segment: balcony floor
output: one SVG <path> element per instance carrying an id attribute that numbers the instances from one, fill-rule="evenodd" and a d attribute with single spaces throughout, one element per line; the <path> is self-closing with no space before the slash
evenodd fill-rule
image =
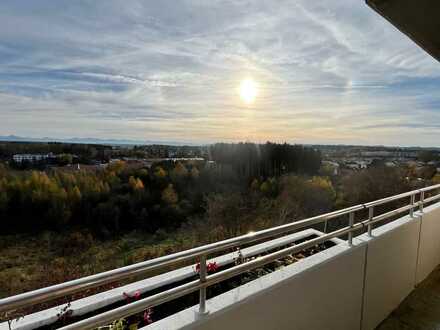
<path id="1" fill-rule="evenodd" d="M 394 312 L 377 327 L 377 330 L 385 330 L 408 329 L 415 330 L 428 330 L 440 329 L 440 265 L 431 273 L 429 277 L 422 282 L 400 305 Z"/>

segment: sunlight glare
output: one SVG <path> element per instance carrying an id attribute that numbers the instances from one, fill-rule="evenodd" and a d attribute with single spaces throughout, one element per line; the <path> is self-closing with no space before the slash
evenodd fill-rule
<path id="1" fill-rule="evenodd" d="M 240 98 L 247 104 L 249 104 L 253 103 L 257 95 L 257 86 L 254 80 L 250 78 L 248 78 L 241 81 L 239 89 Z"/>

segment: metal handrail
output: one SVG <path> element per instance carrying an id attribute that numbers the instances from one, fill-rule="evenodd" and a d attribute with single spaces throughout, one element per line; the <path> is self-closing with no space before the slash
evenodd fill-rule
<path id="1" fill-rule="evenodd" d="M 223 281 L 240 274 L 287 256 L 290 254 L 299 252 L 305 249 L 327 241 L 332 238 L 348 233 L 351 228 L 346 227 L 334 232 L 304 242 L 272 253 L 217 273 L 212 275 L 207 276 L 206 281 L 195 280 L 190 282 L 157 294 L 120 307 L 75 323 L 61 328 L 63 330 L 68 330 L 93 329 L 103 325 L 108 324 L 117 319 L 123 318 L 136 313 L 141 312 L 148 308 L 176 299 L 182 296 L 199 290 Z M 362 224 L 357 224 L 356 229 L 363 227 Z"/>
<path id="2" fill-rule="evenodd" d="M 206 296 L 203 292 L 206 287 L 291 254 L 342 235 L 349 234 L 349 241 L 351 245 L 354 232 L 367 227 L 369 235 L 373 224 L 409 210 L 412 216 L 414 208 L 423 209 L 423 205 L 440 198 L 440 194 L 426 199 L 423 198 L 425 192 L 440 188 L 440 184 L 385 198 L 379 200 L 342 209 L 291 223 L 217 242 L 143 262 L 40 289 L 6 298 L 0 300 L 0 313 L 40 303 L 115 281 L 131 277 L 162 268 L 184 261 L 194 259 L 205 260 L 208 255 L 245 244 L 269 238 L 297 230 L 312 225 L 324 222 L 345 215 L 349 215 L 349 226 L 264 256 L 209 276 L 206 273 L 206 267 L 201 267 L 199 279 L 109 311 L 67 326 L 61 329 L 90 329 L 107 324 L 116 319 L 136 313 L 195 291 L 200 290 L 200 311 L 204 313 Z M 373 210 L 375 206 L 401 199 L 406 197 L 411 197 L 410 204 L 377 216 L 373 216 Z M 368 219 L 354 224 L 354 212 L 369 209 Z M 420 200 L 415 203 L 415 196 L 420 193 Z"/>
<path id="3" fill-rule="evenodd" d="M 0 312 L 3 312 L 36 304 L 41 303 L 71 294 L 88 289 L 98 287 L 116 281 L 139 275 L 159 268 L 163 268 L 181 262 L 197 258 L 203 255 L 210 254 L 249 243 L 294 231 L 330 219 L 352 212 L 363 209 L 363 205 L 358 205 L 344 209 L 332 212 L 276 227 L 271 228 L 221 241 L 202 246 L 176 253 L 131 265 L 85 277 L 40 289 L 5 298 L 0 300 Z"/>

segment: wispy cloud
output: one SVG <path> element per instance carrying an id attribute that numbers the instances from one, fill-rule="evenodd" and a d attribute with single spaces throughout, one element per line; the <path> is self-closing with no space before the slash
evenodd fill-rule
<path id="1" fill-rule="evenodd" d="M 438 138 L 440 95 L 440 65 L 397 30 L 358 0 L 291 1 L 283 0 L 276 3 L 252 0 L 202 2 L 193 0 L 179 1 L 94 1 L 5 0 L 0 3 L 0 135 L 13 134 L 32 136 L 122 138 L 152 140 L 182 140 L 193 142 L 248 140 L 262 141 L 269 140 L 314 143 L 363 143 L 374 144 L 435 145 Z M 241 79 L 251 76 L 259 83 L 259 96 L 252 106 L 243 105 L 236 92 Z"/>

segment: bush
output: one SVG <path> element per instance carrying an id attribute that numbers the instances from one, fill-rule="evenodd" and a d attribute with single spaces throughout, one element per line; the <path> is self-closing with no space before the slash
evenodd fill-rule
<path id="1" fill-rule="evenodd" d="M 80 232 L 76 231 L 76 232 L 71 233 L 66 237 L 62 240 L 62 255 L 71 255 L 89 249 L 93 245 L 94 241 L 93 236 L 88 232 Z"/>

